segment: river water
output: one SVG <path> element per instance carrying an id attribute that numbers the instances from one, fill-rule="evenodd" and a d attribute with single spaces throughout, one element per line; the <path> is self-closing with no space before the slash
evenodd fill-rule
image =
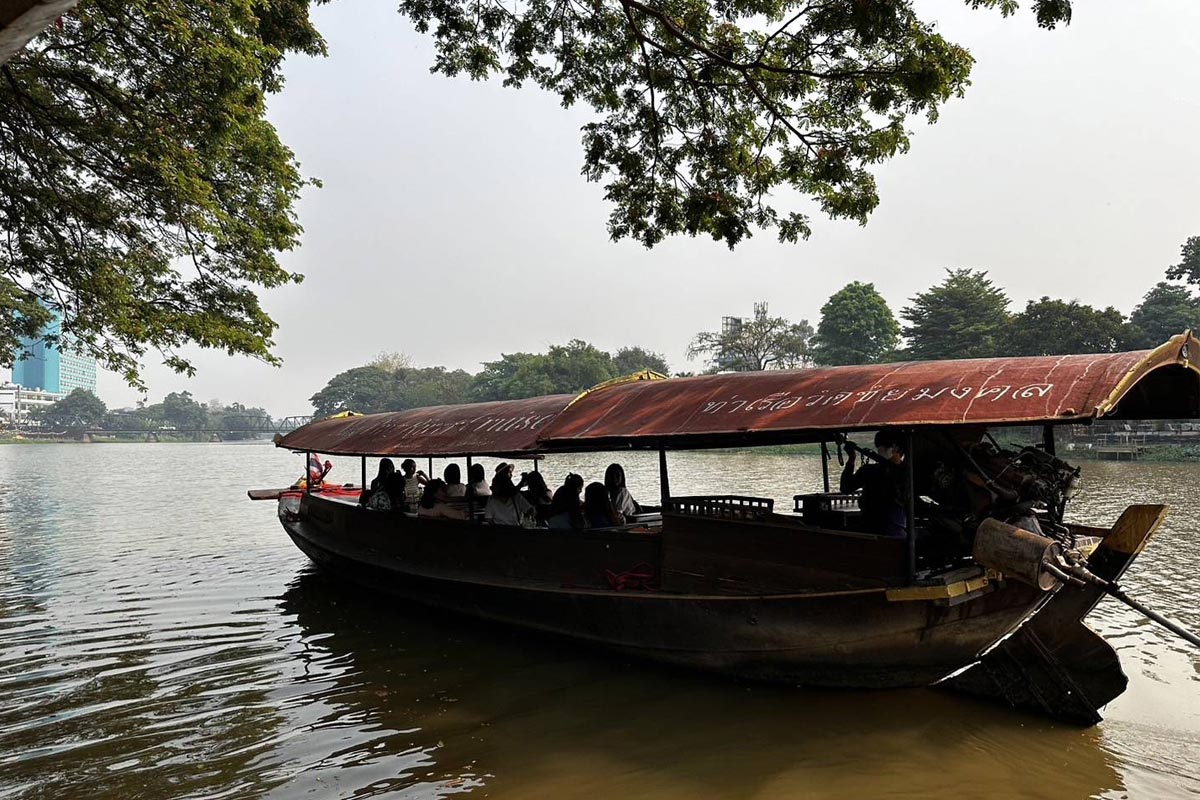
<path id="1" fill-rule="evenodd" d="M 742 684 L 629 663 L 581 649 L 422 610 L 331 584 L 293 547 L 276 520 L 274 503 L 247 501 L 246 488 L 284 485 L 301 472 L 299 458 L 260 444 L 0 446 L 0 798 L 352 797 L 625 798 L 808 798 L 913 797 L 1162 798 L 1200 795 L 1200 653 L 1107 599 L 1088 620 L 1118 648 L 1132 682 L 1098 726 L 1082 730 L 939 691 L 827 692 Z M 1090 463 L 1074 518 L 1109 525 L 1128 502 L 1167 502 L 1173 513 L 1124 582 L 1131 595 L 1194 629 L 1200 628 L 1200 565 L 1195 534 L 1200 525 L 1200 466 Z M 820 461 L 812 456 L 672 454 L 673 492 L 760 493 L 790 508 L 790 495 L 819 485 Z M 624 456 L 633 495 L 652 501 L 658 491 L 654 457 L 637 453 Z M 607 458 L 552 459 L 542 468 L 554 479 L 570 469 L 598 479 Z M 359 462 L 340 459 L 331 478 L 358 482 Z"/>

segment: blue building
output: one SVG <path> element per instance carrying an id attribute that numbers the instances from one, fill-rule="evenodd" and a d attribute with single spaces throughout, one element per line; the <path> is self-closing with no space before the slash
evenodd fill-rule
<path id="1" fill-rule="evenodd" d="M 97 369 L 94 358 L 73 353 L 69 348 L 61 349 L 66 342 L 60 342 L 59 347 L 50 346 L 40 340 L 21 339 L 21 345 L 27 355 L 14 364 L 12 382 L 23 388 L 34 389 L 65 395 L 78 387 L 96 393 Z M 58 334 L 61 330 L 61 316 L 55 311 L 54 319 L 47 328 L 47 333 Z"/>

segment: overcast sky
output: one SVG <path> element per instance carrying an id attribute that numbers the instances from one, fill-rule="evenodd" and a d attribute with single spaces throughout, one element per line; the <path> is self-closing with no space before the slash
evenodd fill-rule
<path id="1" fill-rule="evenodd" d="M 673 369 L 687 369 L 683 351 L 694 332 L 717 327 L 722 315 L 748 315 L 756 300 L 768 300 L 772 313 L 816 323 L 824 300 L 850 280 L 873 281 L 896 311 L 953 267 L 985 268 L 1019 308 L 1043 294 L 1129 311 L 1177 258 L 1183 240 L 1200 232 L 1200 3 L 1171 0 L 1090 0 L 1078 3 L 1071 26 L 1051 32 L 1039 30 L 1027 8 L 1010 20 L 948 0 L 918 3 L 948 37 L 970 49 L 977 61 L 966 97 L 948 104 L 935 127 L 917 126 L 911 151 L 877 170 L 882 202 L 866 227 L 816 218 L 809 242 L 781 245 L 767 232 L 731 251 L 707 239 L 674 238 L 648 252 L 634 242 L 609 242 L 601 187 L 582 180 L 579 127 L 590 118 L 585 109 L 563 110 L 549 94 L 429 75 L 432 48 L 388 2 L 343 1 L 316 8 L 315 21 L 330 43 L 328 59 L 293 58 L 286 64 L 287 88 L 272 101 L 270 116 L 305 168 L 325 186 L 307 191 L 298 211 L 305 229 L 302 248 L 283 256 L 284 266 L 307 276 L 303 284 L 266 292 L 263 303 L 280 325 L 276 351 L 286 363 L 279 369 L 221 354 L 198 353 L 196 378 L 181 378 L 153 362 L 146 364 L 151 400 L 184 388 L 200 399 L 263 405 L 278 416 L 310 412 L 309 397 L 337 372 L 362 364 L 378 351 L 404 351 L 419 364 L 475 370 L 501 352 L 534 351 L 577 337 L 607 349 L 636 344 L 665 354 Z M 140 396 L 106 373 L 98 388 L 110 407 L 131 404 Z"/>

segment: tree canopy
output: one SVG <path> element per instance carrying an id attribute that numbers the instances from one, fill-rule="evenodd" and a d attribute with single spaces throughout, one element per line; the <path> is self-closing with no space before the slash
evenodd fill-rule
<path id="1" fill-rule="evenodd" d="M 810 341 L 815 332 L 806 319 L 794 324 L 785 318 L 770 316 L 767 302 L 755 303 L 753 316 L 749 318 L 730 318 L 720 331 L 702 331 L 694 337 L 687 350 L 689 361 L 698 357 L 708 357 L 711 371 L 752 371 L 801 367 L 811 362 Z"/>
<path id="2" fill-rule="evenodd" d="M 62 316 L 62 335 L 137 386 L 142 356 L 154 348 L 173 369 L 191 374 L 193 367 L 178 349 L 187 343 L 276 362 L 270 351 L 275 324 L 258 303 L 257 290 L 300 280 L 278 264 L 277 253 L 294 247 L 301 232 L 293 208 L 304 182 L 295 159 L 265 117 L 265 96 L 282 86 L 281 65 L 286 52 L 322 53 L 325 45 L 308 20 L 308 0 L 84 0 L 0 68 L 0 352 L 0 361 L 9 364 L 20 354 L 19 336 L 58 338 L 43 331 L 53 311 Z"/>
<path id="3" fill-rule="evenodd" d="M 1179 263 L 1168 268 L 1167 277 L 1171 279 L 1181 279 L 1192 284 L 1200 284 L 1200 236 L 1192 236 L 1185 241 L 1181 248 L 1181 255 Z"/>
<path id="4" fill-rule="evenodd" d="M 602 382 L 646 368 L 665 373 L 669 369 L 662 356 L 640 347 L 624 347 L 611 354 L 581 340 L 572 340 L 566 344 L 550 346 L 544 354 L 525 353 L 503 354 L 495 361 L 484 363 L 481 371 L 474 375 L 462 370 L 449 370 L 440 366 L 421 368 L 412 367 L 410 359 L 402 354 L 382 354 L 366 365 L 347 370 L 333 377 L 311 400 L 318 418 L 347 411 L 373 413 L 444 404 L 513 399 L 551 394 L 580 392 Z"/>
<path id="5" fill-rule="evenodd" d="M 916 360 L 989 357 L 1006 354 L 1007 347 L 1005 339 L 1009 329 L 1008 298 L 1003 290 L 995 286 L 984 271 L 965 269 L 951 269 L 942 283 L 912 297 L 911 305 L 901 310 L 901 317 L 908 322 L 903 331 L 908 341 L 907 355 Z"/>
<path id="6" fill-rule="evenodd" d="M 1129 331 L 1123 314 L 1111 306 L 1101 310 L 1077 302 L 1053 299 L 1044 296 L 1040 300 L 1028 302 L 1025 310 L 1012 317 L 1009 334 L 1002 350 L 1005 355 L 1027 356 L 1114 352 L 1125 345 Z"/>
<path id="7" fill-rule="evenodd" d="M 65 397 L 50 405 L 35 411 L 33 416 L 52 429 L 82 430 L 99 427 L 105 418 L 107 411 L 105 403 L 93 393 L 85 389 L 76 388 Z"/>
<path id="8" fill-rule="evenodd" d="M 435 40 L 434 72 L 481 79 L 500 74 L 508 87 L 531 83 L 558 96 L 564 106 L 585 102 L 598 116 L 583 128 L 583 173 L 589 180 L 602 182 L 613 209 L 607 225 L 613 239 L 631 237 L 651 247 L 670 234 L 707 235 L 733 246 L 757 229 L 777 228 L 780 240 L 793 241 L 810 233 L 810 217 L 800 210 L 778 210 L 769 195 L 782 187 L 814 200 L 826 215 L 864 222 L 879 200 L 871 167 L 908 149 L 910 117 L 936 120 L 941 104 L 965 91 L 973 59 L 965 48 L 945 39 L 915 11 L 913 0 L 865 0 L 813 3 L 802 0 L 594 0 L 584 3 L 531 0 L 519 4 L 470 0 L 401 0 L 400 11 Z M 1038 25 L 1051 28 L 1071 18 L 1071 0 L 1033 0 Z M 995 8 L 1007 16 L 1017 11 L 1017 0 L 965 0 L 968 6 Z"/>
<path id="9" fill-rule="evenodd" d="M 821 318 L 813 342 L 812 355 L 815 363 L 829 366 L 874 363 L 888 359 L 894 353 L 900 334 L 900 327 L 886 301 L 875 288 L 874 284 L 854 281 L 848 284 L 829 298 L 821 310 Z"/>
<path id="10" fill-rule="evenodd" d="M 1157 283 L 1145 296 L 1142 301 L 1131 313 L 1129 321 L 1131 329 L 1128 338 L 1130 347 L 1153 347 L 1163 343 L 1172 336 L 1190 329 L 1200 334 L 1200 300 L 1188 287 L 1164 282 Z"/>

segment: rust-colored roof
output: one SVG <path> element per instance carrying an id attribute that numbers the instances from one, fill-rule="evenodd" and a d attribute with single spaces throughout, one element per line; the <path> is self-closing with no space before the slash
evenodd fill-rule
<path id="1" fill-rule="evenodd" d="M 557 395 L 530 399 L 429 407 L 399 412 L 331 418 L 310 423 L 288 434 L 277 444 L 281 447 L 337 455 L 465 456 L 470 455 L 518 456 L 536 451 L 538 434 L 574 399 L 574 395 Z"/>
<path id="2" fill-rule="evenodd" d="M 603 446 L 647 446 L 653 442 L 669 446 L 724 446 L 773 440 L 819 438 L 822 431 L 868 429 L 889 426 L 966 424 L 999 425 L 1087 419 L 1111 413 L 1122 398 L 1156 368 L 1186 366 L 1193 382 L 1200 369 L 1200 342 L 1185 333 L 1154 350 L 1110 354 L 917 362 L 715 375 L 630 384 L 583 396 L 541 434 L 541 444 L 550 449 L 593 449 Z"/>

